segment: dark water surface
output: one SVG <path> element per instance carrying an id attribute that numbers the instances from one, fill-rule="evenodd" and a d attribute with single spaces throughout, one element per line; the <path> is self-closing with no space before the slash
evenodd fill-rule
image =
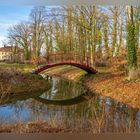
<path id="1" fill-rule="evenodd" d="M 140 109 L 134 109 L 124 104 L 118 102 L 109 98 L 104 98 L 88 91 L 82 84 L 77 83 L 69 81 L 56 77 L 52 77 L 43 75 L 46 80 L 50 82 L 51 86 L 50 90 L 43 92 L 39 93 L 24 93 L 21 95 L 16 95 L 12 96 L 6 98 L 0 102 L 0 124 L 12 124 L 20 122 L 25 122 L 40 120 L 49 121 L 54 119 L 56 123 L 62 121 L 68 126 L 74 128 L 83 129 L 88 128 L 92 128 L 93 131 L 110 132 L 132 132 L 130 131 L 136 132 L 140 132 Z"/>

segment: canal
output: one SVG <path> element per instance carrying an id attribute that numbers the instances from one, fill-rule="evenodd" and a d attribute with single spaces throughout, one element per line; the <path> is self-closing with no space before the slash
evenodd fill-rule
<path id="1" fill-rule="evenodd" d="M 13 124 L 21 122 L 27 123 L 32 122 L 37 120 L 41 120 L 47 122 L 52 121 L 56 123 L 63 123 L 67 128 L 72 129 L 76 129 L 82 132 L 88 130 L 95 133 L 106 132 L 140 132 L 140 110 L 132 108 L 122 103 L 116 101 L 109 98 L 100 96 L 95 93 L 90 92 L 82 83 L 78 83 L 71 81 L 69 81 L 59 77 L 53 76 L 41 75 L 51 84 L 51 88 L 47 91 L 34 93 L 25 93 L 18 95 L 8 96 L 4 98 L 4 99 L 0 101 L 0 124 Z"/>

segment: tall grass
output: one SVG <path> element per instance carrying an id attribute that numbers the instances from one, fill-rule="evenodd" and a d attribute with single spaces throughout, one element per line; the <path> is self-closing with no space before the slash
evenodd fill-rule
<path id="1" fill-rule="evenodd" d="M 2 124 L 0 126 L 0 132 L 19 133 L 58 133 L 62 132 L 75 133 L 91 133 L 95 134 L 108 133 L 140 133 L 140 125 L 136 127 L 132 122 L 128 122 L 128 124 L 124 126 L 123 126 L 122 122 L 120 125 L 119 123 L 119 127 L 114 127 L 113 124 L 110 124 L 110 127 L 107 126 L 105 120 L 106 118 L 103 117 L 108 117 L 108 116 L 101 114 L 103 115 L 99 118 L 88 120 L 86 120 L 78 118 L 75 120 L 75 124 L 73 123 L 73 119 L 69 120 L 66 118 L 58 119 L 54 118 L 49 119 L 47 122 L 40 119 L 39 119 L 35 121 L 31 121 L 27 123 L 20 121 L 18 123 L 14 124 L 6 124 L 8 125 Z"/>
<path id="2" fill-rule="evenodd" d="M 6 88 L 3 87 L 3 84 L 0 83 L 0 104 L 9 99 L 7 97 L 9 94 L 9 92 L 11 88 L 11 86 L 9 86 Z"/>

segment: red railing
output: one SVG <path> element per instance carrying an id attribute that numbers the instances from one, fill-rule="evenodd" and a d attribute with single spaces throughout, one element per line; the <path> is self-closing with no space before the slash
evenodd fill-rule
<path id="1" fill-rule="evenodd" d="M 91 60 L 92 59 L 88 56 L 84 57 L 78 54 L 78 53 L 71 52 L 69 53 L 53 53 L 49 54 L 46 58 L 45 56 L 46 59 L 46 63 L 49 64 L 57 63 L 64 62 L 73 62 L 82 64 L 87 66 L 92 67 Z"/>

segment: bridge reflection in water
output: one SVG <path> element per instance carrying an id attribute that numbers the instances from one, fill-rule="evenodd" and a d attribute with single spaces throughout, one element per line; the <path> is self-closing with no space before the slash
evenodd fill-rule
<path id="1" fill-rule="evenodd" d="M 83 85 L 57 78 L 58 77 L 48 77 L 47 75 L 46 80 L 49 81 L 52 86 L 48 91 L 33 93 L 22 93 L 24 94 L 10 96 L 9 99 L 7 96 L 0 104 L 0 119 L 2 124 L 9 123 L 16 123 L 21 120 L 26 123 L 26 122 L 38 120 L 48 121 L 55 118 L 56 122 L 60 122 L 60 120 L 64 121 L 65 125 L 66 125 L 73 129 L 78 128 L 79 131 L 88 131 L 92 128 L 94 131 L 107 132 L 135 132 L 139 132 L 140 128 L 140 110 L 132 108 L 126 105 L 113 100 L 109 98 L 104 98 L 95 94 L 89 92 Z"/>

